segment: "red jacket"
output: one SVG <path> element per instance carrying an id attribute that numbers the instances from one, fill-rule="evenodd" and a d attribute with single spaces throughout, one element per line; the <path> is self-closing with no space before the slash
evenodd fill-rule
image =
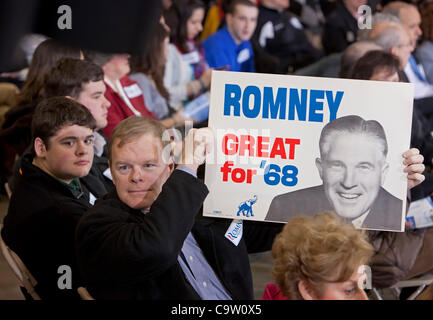
<path id="1" fill-rule="evenodd" d="M 264 293 L 262 297 L 262 300 L 288 300 L 281 292 L 279 288 L 275 284 L 271 283 L 268 283 L 266 286 Z"/>
<path id="2" fill-rule="evenodd" d="M 131 116 L 136 115 L 118 93 L 114 91 L 108 83 L 104 82 L 106 86 L 105 98 L 111 103 L 111 105 L 108 110 L 107 119 L 108 125 L 102 129 L 103 133 L 109 138 L 116 125 L 121 121 Z M 125 76 L 119 80 L 127 96 L 133 107 L 140 115 L 152 117 L 153 119 L 157 119 L 155 115 L 149 111 L 146 107 L 143 95 L 137 83 L 127 76 Z"/>

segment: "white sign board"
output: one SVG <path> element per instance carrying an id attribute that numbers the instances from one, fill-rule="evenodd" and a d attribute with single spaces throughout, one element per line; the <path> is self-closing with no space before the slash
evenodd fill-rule
<path id="1" fill-rule="evenodd" d="M 407 185 L 406 176 L 403 172 L 402 153 L 409 149 L 413 101 L 413 88 L 412 84 L 400 83 L 246 73 L 222 71 L 213 71 L 212 77 L 209 124 L 216 136 L 216 152 L 209 156 L 206 163 L 205 182 L 210 192 L 204 204 L 204 215 L 213 217 L 284 222 L 297 215 L 310 215 L 331 210 L 353 222 L 357 228 L 403 231 L 404 227 Z"/>

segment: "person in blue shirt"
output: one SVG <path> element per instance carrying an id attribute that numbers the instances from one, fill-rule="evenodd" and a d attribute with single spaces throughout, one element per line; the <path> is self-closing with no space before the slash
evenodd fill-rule
<path id="1" fill-rule="evenodd" d="M 218 69 L 227 69 L 231 71 L 255 72 L 254 56 L 250 40 L 254 32 L 257 23 L 258 9 L 254 3 L 248 0 L 234 0 L 230 6 L 226 16 L 226 26 L 207 38 L 203 43 L 203 47 L 205 50 L 205 57 L 210 67 Z"/>

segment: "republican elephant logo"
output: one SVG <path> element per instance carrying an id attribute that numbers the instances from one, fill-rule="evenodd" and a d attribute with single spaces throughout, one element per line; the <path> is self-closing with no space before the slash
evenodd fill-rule
<path id="1" fill-rule="evenodd" d="M 243 202 L 238 206 L 238 210 L 237 215 L 238 217 L 242 213 L 243 216 L 247 217 L 254 216 L 253 213 L 252 206 L 256 203 L 258 199 L 257 195 L 254 195 L 252 199 L 247 200 Z"/>

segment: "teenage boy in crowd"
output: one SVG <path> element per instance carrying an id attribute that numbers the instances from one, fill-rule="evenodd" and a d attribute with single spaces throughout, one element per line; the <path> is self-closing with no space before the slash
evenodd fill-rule
<path id="1" fill-rule="evenodd" d="M 38 283 L 35 288 L 41 299 L 78 299 L 77 289 L 81 281 L 76 265 L 74 234 L 78 220 L 93 203 L 92 195 L 79 179 L 88 174 L 92 164 L 94 131 L 96 127 L 95 120 L 87 108 L 72 100 L 64 97 L 54 97 L 40 101 L 33 116 L 32 125 L 33 148 L 32 153 L 23 156 L 19 170 L 20 175 L 12 195 L 2 231 L 2 236 L 5 242 L 23 261 Z"/>

